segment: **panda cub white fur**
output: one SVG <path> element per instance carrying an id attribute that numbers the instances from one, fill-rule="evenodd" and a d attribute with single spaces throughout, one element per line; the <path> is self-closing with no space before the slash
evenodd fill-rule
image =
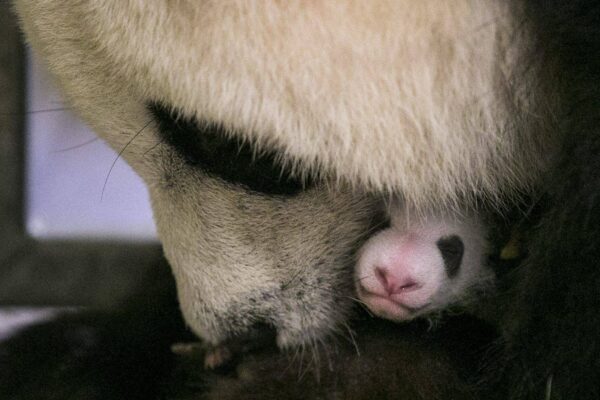
<path id="1" fill-rule="evenodd" d="M 370 238 L 360 250 L 355 272 L 355 278 L 357 294 L 362 303 L 378 316 L 397 321 L 407 320 L 441 311 L 450 306 L 457 305 L 466 305 L 482 290 L 492 287 L 494 276 L 492 269 L 485 262 L 487 247 L 485 229 L 477 215 L 467 216 L 443 215 L 432 213 L 417 218 L 404 207 L 396 205 L 390 210 L 391 222 L 390 227 L 381 231 Z"/>

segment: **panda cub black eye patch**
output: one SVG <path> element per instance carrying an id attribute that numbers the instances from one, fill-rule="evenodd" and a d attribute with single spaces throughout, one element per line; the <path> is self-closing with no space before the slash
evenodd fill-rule
<path id="1" fill-rule="evenodd" d="M 230 134 L 219 124 L 202 121 L 186 117 L 158 103 L 149 103 L 148 108 L 158 123 L 161 139 L 177 151 L 188 165 L 196 167 L 208 174 L 233 184 L 242 186 L 256 192 L 271 195 L 293 196 L 310 186 L 311 182 L 293 177 L 277 160 L 276 152 L 255 152 L 250 144 L 240 139 L 240 135 Z"/>
<path id="2" fill-rule="evenodd" d="M 448 277 L 453 278 L 458 274 L 464 253 L 464 244 L 460 237 L 456 235 L 452 235 L 450 236 L 441 238 L 436 243 L 437 246 L 441 253 L 445 266 Z"/>

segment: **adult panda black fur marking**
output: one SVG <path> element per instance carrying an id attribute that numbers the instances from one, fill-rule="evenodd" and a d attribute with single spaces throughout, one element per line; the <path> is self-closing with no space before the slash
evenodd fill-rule
<path id="1" fill-rule="evenodd" d="M 175 148 L 190 165 L 197 166 L 205 172 L 234 185 L 241 185 L 251 190 L 268 195 L 292 196 L 311 186 L 310 180 L 304 176 L 303 180 L 292 177 L 290 172 L 277 162 L 276 153 L 272 151 L 258 152 L 252 145 L 241 140 L 239 136 L 225 130 L 221 125 L 204 122 L 199 122 L 172 111 L 168 111 L 165 107 L 157 103 L 151 103 L 147 106 L 158 123 L 161 139 Z"/>
<path id="2" fill-rule="evenodd" d="M 509 355 L 506 361 L 506 376 L 510 383 L 510 398 L 591 399 L 600 397 L 600 315 L 597 311 L 598 295 L 600 288 L 600 271 L 597 267 L 600 259 L 600 139 L 600 3 L 596 1 L 531 1 L 527 3 L 527 14 L 537 28 L 540 55 L 558 63 L 559 67 L 553 77 L 561 90 L 562 113 L 557 117 L 565 139 L 559 161 L 551 173 L 545 178 L 546 198 L 540 223 L 535 228 L 528 245 L 529 255 L 517 272 L 517 287 L 508 296 L 504 324 L 507 335 Z"/>

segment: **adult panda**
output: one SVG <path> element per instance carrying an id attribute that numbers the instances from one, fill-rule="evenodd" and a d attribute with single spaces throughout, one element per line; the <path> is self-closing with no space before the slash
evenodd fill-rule
<path id="1" fill-rule="evenodd" d="M 194 332 L 213 346 L 251 332 L 257 323 L 275 327 L 278 345 L 284 348 L 313 343 L 338 330 L 351 315 L 354 254 L 375 226 L 380 225 L 381 204 L 391 193 L 419 213 L 432 209 L 457 211 L 474 208 L 481 202 L 500 211 L 526 198 L 543 199 L 541 220 L 527 245 L 530 255 L 520 269 L 516 289 L 511 293 L 501 323 L 507 343 L 504 360 L 497 360 L 513 398 L 597 398 L 600 393 L 597 297 L 599 282 L 599 206 L 598 69 L 600 5 L 592 1 L 555 2 L 439 1 L 301 2 L 222 2 L 48 1 L 18 0 L 15 4 L 30 43 L 44 58 L 75 110 L 128 161 L 148 185 L 160 237 L 175 275 L 184 318 Z"/>

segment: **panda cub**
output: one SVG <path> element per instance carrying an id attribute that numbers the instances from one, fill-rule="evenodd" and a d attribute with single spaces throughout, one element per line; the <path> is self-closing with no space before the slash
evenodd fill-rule
<path id="1" fill-rule="evenodd" d="M 401 206 L 391 206 L 391 225 L 369 239 L 359 252 L 355 272 L 356 291 L 361 302 L 375 315 L 392 320 L 402 321 L 442 311 L 451 306 L 467 306 L 484 290 L 492 287 L 495 274 L 485 261 L 488 246 L 485 228 L 477 215 L 459 216 L 432 213 L 418 217 Z"/>

